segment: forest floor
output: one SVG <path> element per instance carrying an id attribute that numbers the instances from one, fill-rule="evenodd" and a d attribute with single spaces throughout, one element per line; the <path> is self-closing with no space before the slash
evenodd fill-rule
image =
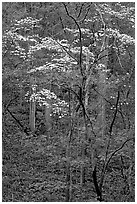
<path id="1" fill-rule="evenodd" d="M 54 145 L 50 142 L 48 143 L 46 136 L 42 135 L 38 137 L 32 137 L 28 138 L 24 136 L 24 138 L 17 135 L 9 138 L 9 144 L 7 138 L 5 143 L 3 142 L 3 192 L 3 202 L 64 202 L 66 198 L 66 162 L 59 146 L 60 145 Z M 80 166 L 73 166 L 71 169 L 71 201 L 76 202 L 86 202 L 91 200 L 96 197 L 96 194 L 92 179 L 92 168 L 88 167 L 86 171 L 86 180 L 85 184 L 81 187 L 80 180 Z M 134 194 L 127 193 L 126 185 L 122 179 L 118 171 L 114 173 L 112 171 L 107 173 L 107 179 L 103 194 L 104 196 L 104 201 L 114 202 L 121 201 L 134 201 Z"/>

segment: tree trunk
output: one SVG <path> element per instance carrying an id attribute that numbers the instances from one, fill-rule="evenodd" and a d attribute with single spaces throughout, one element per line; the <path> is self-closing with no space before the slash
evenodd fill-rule
<path id="1" fill-rule="evenodd" d="M 20 91 L 20 95 L 19 100 L 20 107 L 22 107 L 23 97 L 23 86 L 21 81 L 19 87 Z"/>
<path id="2" fill-rule="evenodd" d="M 33 132 L 34 134 L 35 130 L 35 119 L 36 105 L 35 99 L 36 87 L 34 83 L 33 79 L 31 79 L 31 93 L 30 108 L 30 128 L 31 132 Z"/>
<path id="3" fill-rule="evenodd" d="M 71 200 L 71 171 L 70 164 L 69 151 L 69 147 L 67 147 L 67 159 L 66 174 L 66 202 L 70 202 Z"/>
<path id="4" fill-rule="evenodd" d="M 49 132 L 51 128 L 51 115 L 50 117 L 51 111 L 51 106 L 49 102 L 48 101 L 49 105 L 50 106 L 45 105 L 45 125 L 47 128 L 47 132 Z"/>
<path id="5" fill-rule="evenodd" d="M 71 197 L 72 192 L 71 177 L 71 166 L 70 161 L 71 163 L 70 158 L 71 155 L 70 150 L 71 139 L 73 132 L 73 124 L 72 124 L 73 122 L 71 121 L 71 125 L 67 140 L 66 156 L 67 165 L 66 168 L 66 187 L 67 185 L 66 190 L 66 202 L 71 202 L 72 196 Z"/>
<path id="6" fill-rule="evenodd" d="M 106 123 L 105 116 L 105 102 L 104 98 L 106 95 L 106 74 L 103 70 L 99 70 L 98 75 L 99 73 L 98 89 L 98 91 L 101 95 L 98 96 L 98 107 L 99 111 L 97 119 L 97 128 L 99 132 L 97 133 L 103 137 L 104 135 Z M 106 69 L 106 64 L 105 67 Z M 107 58 L 106 59 L 107 61 Z"/>
<path id="7" fill-rule="evenodd" d="M 32 101 L 30 101 L 30 128 L 33 133 L 35 132 L 35 99 L 32 99 Z"/>
<path id="8" fill-rule="evenodd" d="M 70 95 L 70 91 L 69 93 L 69 108 L 70 124 L 70 128 L 69 133 L 67 137 L 67 141 L 66 154 L 66 159 L 67 163 L 66 168 L 66 202 L 71 202 L 72 196 L 71 197 L 72 192 L 71 179 L 71 165 L 70 161 L 71 163 L 70 158 L 71 154 L 70 150 L 71 140 L 73 132 L 73 112 L 71 112 L 71 106 Z"/>
<path id="9" fill-rule="evenodd" d="M 98 114 L 96 127 L 98 135 L 103 137 L 105 133 L 106 122 L 105 115 L 105 102 L 104 98 L 106 97 L 106 88 L 107 90 L 106 81 L 107 76 L 106 73 L 108 72 L 106 72 L 108 65 L 108 50 L 109 38 L 106 34 L 105 22 L 104 21 L 100 10 L 99 9 L 99 13 L 102 20 L 102 22 L 104 26 L 104 36 L 102 40 L 102 44 L 100 52 L 99 58 L 101 58 L 98 62 L 98 90 L 99 94 L 98 99 L 98 106 L 99 112 Z M 109 15 L 104 17 L 105 19 L 109 20 Z"/>
<path id="10" fill-rule="evenodd" d="M 105 24 L 106 20 L 108 24 L 110 27 L 111 18 L 109 14 L 107 14 L 103 16 L 102 13 L 97 5 L 96 6 L 98 11 L 101 19 L 104 30 L 104 34 L 100 51 L 100 55 L 97 57 L 101 60 L 98 61 L 97 70 L 98 68 L 98 94 L 99 92 L 98 99 L 98 108 L 99 110 L 97 118 L 96 127 L 98 137 L 102 137 L 103 138 L 105 134 L 106 124 L 105 108 L 106 102 L 105 104 L 106 92 L 107 88 L 106 81 L 107 76 L 106 73 L 108 66 L 108 52 L 109 38 L 107 35 L 106 26 L 106 22 Z M 93 172 L 93 176 L 94 184 L 96 190 L 97 196 L 101 202 L 102 198 L 102 193 L 103 181 L 104 177 L 101 178 L 99 183 L 98 184 L 96 172 L 96 167 Z M 105 18 L 105 22 L 104 20 Z"/>
<path id="11" fill-rule="evenodd" d="M 82 150 L 82 158 L 81 169 L 81 173 L 80 182 L 82 186 L 85 182 L 85 178 L 86 168 L 85 163 L 84 161 L 86 157 L 87 147 L 88 132 L 88 128 L 87 119 L 85 114 L 83 110 L 84 117 L 83 115 L 84 121 L 84 128 L 85 132 L 84 136 L 85 136 L 83 141 Z M 90 81 L 91 76 L 89 72 L 89 60 L 90 58 L 89 53 L 87 53 L 86 58 L 86 80 L 84 90 L 85 94 L 84 99 L 84 104 L 85 110 L 87 113 L 88 106 L 89 94 L 89 90 L 88 86 Z"/>

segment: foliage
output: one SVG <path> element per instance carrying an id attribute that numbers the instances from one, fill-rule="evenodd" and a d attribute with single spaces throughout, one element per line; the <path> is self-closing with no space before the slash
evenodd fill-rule
<path id="1" fill-rule="evenodd" d="M 16 201 L 20 202 L 41 201 L 90 201 L 93 197 L 97 197 L 96 187 L 91 173 L 97 168 L 97 181 L 104 201 L 134 201 L 134 103 L 135 99 L 134 94 L 134 54 L 135 6 L 133 2 L 112 3 L 74 2 L 63 3 L 59 2 L 3 2 L 3 34 L 2 38 L 3 74 L 3 193 L 3 201 Z M 30 106 L 31 102 L 35 102 L 36 110 L 35 117 L 36 129 L 35 133 L 31 132 L 29 125 Z M 50 122 L 50 128 L 47 127 Z"/>

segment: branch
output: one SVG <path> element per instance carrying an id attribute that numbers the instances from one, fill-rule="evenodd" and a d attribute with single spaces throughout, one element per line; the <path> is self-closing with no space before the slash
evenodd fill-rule
<path id="1" fill-rule="evenodd" d="M 109 146 L 110 144 L 110 140 L 112 132 L 113 127 L 116 117 L 118 110 L 118 104 L 120 96 L 119 90 L 118 93 L 116 104 L 115 107 L 115 111 L 112 122 L 111 123 L 110 128 L 108 132 L 109 132 L 109 139 L 106 152 L 106 158 L 104 164 L 106 162 L 108 154 Z"/>
<path id="2" fill-rule="evenodd" d="M 79 102 L 82 107 L 83 111 L 83 115 L 87 117 L 87 118 L 90 123 L 92 130 L 93 133 L 96 138 L 96 135 L 94 131 L 92 122 L 86 111 L 84 104 L 82 100 L 76 92 L 71 88 L 67 87 L 66 89 L 67 89 L 74 93 L 79 101 Z"/>
<path id="3" fill-rule="evenodd" d="M 66 5 L 63 1 L 62 5 L 63 4 L 67 14 L 75 23 L 77 25 L 79 32 L 79 37 L 80 49 L 79 62 L 80 67 L 81 75 L 84 76 L 82 68 L 82 34 L 81 29 L 78 23 L 75 18 L 71 15 L 69 13 Z"/>
<path id="4" fill-rule="evenodd" d="M 103 58 L 106 57 L 113 55 L 110 53 L 111 54 L 104 55 L 99 58 L 98 58 L 96 62 L 97 62 Z"/>
<path id="5" fill-rule="evenodd" d="M 105 166 L 103 170 L 103 173 L 101 177 L 100 186 L 100 190 L 102 188 L 105 175 L 106 170 L 110 161 L 115 154 L 122 149 L 127 142 L 131 140 L 135 140 L 135 138 L 130 138 L 128 139 L 118 148 L 112 153 L 111 154 L 107 161 L 106 160 Z"/>
<path id="6" fill-rule="evenodd" d="M 112 129 L 115 121 L 118 110 L 118 104 L 120 96 L 120 92 L 118 90 L 117 102 L 116 100 L 115 111 L 114 116 L 110 126 L 109 133 L 111 134 L 112 133 Z"/>
<path id="7" fill-rule="evenodd" d="M 53 37 L 50 33 L 49 35 L 56 41 L 57 44 L 61 46 L 64 51 L 71 57 L 78 63 L 80 62 L 72 55 L 74 54 L 69 51 L 67 51 L 67 49 L 62 45 L 54 38 Z"/>
<path id="8" fill-rule="evenodd" d="M 96 135 L 94 131 L 92 122 L 85 109 L 84 103 L 83 102 L 79 96 L 78 93 L 75 92 L 72 88 L 68 87 L 68 84 L 63 84 L 65 83 L 58 85 L 59 84 L 55 84 L 60 87 L 61 87 L 61 86 L 67 90 L 72 92 L 77 98 L 80 104 L 81 107 L 82 105 L 83 113 L 87 118 L 91 126 L 92 130 L 93 133 L 96 138 Z M 75 85 L 78 86 L 80 89 L 80 86 L 79 85 Z"/>
<path id="9" fill-rule="evenodd" d="M 113 104 L 109 101 L 100 93 L 95 89 L 94 85 L 94 83 L 92 87 L 94 91 L 98 94 L 108 103 L 112 106 Z M 126 124 L 125 123 L 124 117 L 122 111 L 122 110 L 117 109 L 117 110 L 120 114 L 122 118 L 122 119 L 125 127 Z"/>
<path id="10" fill-rule="evenodd" d="M 23 127 L 23 126 L 17 118 L 13 115 L 11 111 L 7 108 L 6 110 L 7 110 L 12 117 L 17 123 L 21 128 L 22 129 L 25 134 L 26 132 L 26 135 L 30 135 L 29 134 L 26 129 L 26 128 Z"/>
<path id="11" fill-rule="evenodd" d="M 19 96 L 15 96 L 14 98 L 10 100 L 8 104 L 5 106 L 5 110 L 7 110 L 10 105 L 12 101 L 16 100 Z"/>
<path id="12" fill-rule="evenodd" d="M 90 9 L 90 6 L 87 7 L 88 8 L 86 13 L 85 16 L 83 17 L 84 18 L 77 22 L 83 22 L 86 18 Z M 92 5 L 92 2 L 91 2 Z M 89 7 L 89 8 L 88 7 Z"/>
<path id="13" fill-rule="evenodd" d="M 83 5 L 85 4 L 83 2 L 80 8 L 79 13 L 78 12 L 77 18 L 79 18 L 81 14 Z"/>
<path id="14" fill-rule="evenodd" d="M 114 42 L 116 57 L 117 56 L 119 64 L 122 70 L 125 72 L 125 70 L 122 64 L 119 56 L 120 56 L 120 52 L 118 47 L 116 45 L 116 41 L 115 43 L 116 39 L 116 36 Z M 117 51 L 116 49 L 117 48 Z"/>
<path id="15" fill-rule="evenodd" d="M 69 51 L 62 45 L 57 41 L 54 39 L 63 49 L 67 54 L 71 57 L 78 63 L 80 62 L 74 57 L 72 52 L 69 50 Z"/>
<path id="16" fill-rule="evenodd" d="M 109 132 L 109 136 L 108 143 L 106 149 L 105 159 L 102 170 L 101 174 L 100 185 L 100 189 L 101 189 L 103 184 L 105 173 L 106 167 L 106 163 L 108 155 L 109 148 L 110 146 L 110 142 L 112 131 L 113 126 L 115 121 L 118 109 L 118 104 L 120 96 L 120 92 L 118 90 L 118 94 L 116 103 L 115 107 L 116 105 L 116 109 L 114 114 L 113 119 L 111 123 L 110 128 L 108 132 Z"/>
<path id="17" fill-rule="evenodd" d="M 59 18 L 62 26 L 62 28 L 66 36 L 66 32 L 62 19 L 60 15 Z"/>
<path id="18" fill-rule="evenodd" d="M 133 138 L 129 138 L 118 148 L 112 153 L 111 154 L 106 164 L 105 171 L 110 161 L 115 154 L 122 149 L 127 142 L 131 140 L 135 140 L 134 136 Z"/>
<path id="19" fill-rule="evenodd" d="M 93 65 L 98 63 L 98 61 L 105 57 L 111 56 L 113 54 L 109 53 L 111 54 L 104 55 L 99 58 L 95 59 L 92 65 L 93 67 Z M 106 48 L 102 50 L 97 56 L 97 58 L 100 54 L 101 53 L 107 49 L 109 48 Z"/>
<path id="20" fill-rule="evenodd" d="M 24 128 L 22 124 L 20 122 L 12 113 L 8 108 L 10 106 L 11 102 L 15 100 L 15 99 L 19 97 L 20 96 L 17 96 L 15 97 L 9 101 L 10 102 L 6 105 L 5 110 L 6 111 L 7 110 L 12 117 L 18 124 L 28 136 L 29 134 L 26 129 L 27 128 Z"/>

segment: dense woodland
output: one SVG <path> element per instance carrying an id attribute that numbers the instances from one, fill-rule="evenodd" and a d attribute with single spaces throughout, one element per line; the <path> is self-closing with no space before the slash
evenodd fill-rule
<path id="1" fill-rule="evenodd" d="M 65 2 L 3 2 L 2 7 L 2 125 L 3 158 L 2 163 L 3 183 L 2 196 L 3 202 L 95 202 L 99 201 L 110 202 L 135 202 L 135 174 L 134 133 L 135 77 L 135 6 L 133 2 Z"/>

